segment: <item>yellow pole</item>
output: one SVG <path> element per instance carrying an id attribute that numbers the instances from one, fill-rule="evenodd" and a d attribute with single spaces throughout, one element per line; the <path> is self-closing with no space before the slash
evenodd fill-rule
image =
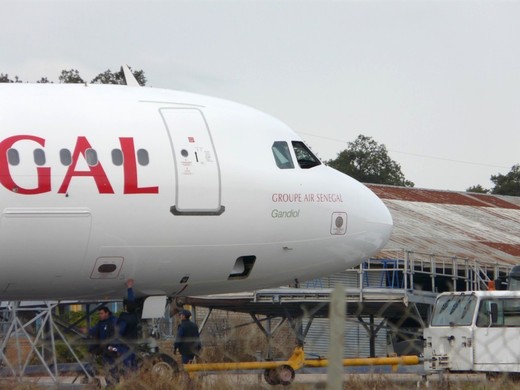
<path id="1" fill-rule="evenodd" d="M 355 358 L 343 359 L 343 366 L 360 366 L 383 365 L 389 365 L 393 366 L 402 365 L 416 365 L 420 364 L 420 360 L 418 356 L 409 355 L 411 356 L 390 357 L 372 358 Z M 317 360 L 305 360 L 303 365 L 310 367 L 324 367 L 328 366 L 329 362 L 327 359 L 321 359 Z"/>
<path id="2" fill-rule="evenodd" d="M 329 359 L 304 360 L 304 352 L 302 348 L 296 348 L 289 360 L 285 361 L 268 361 L 216 363 L 197 363 L 184 365 L 183 368 L 186 372 L 213 371 L 240 370 L 273 369 L 282 366 L 287 365 L 296 370 L 304 366 L 311 367 L 325 367 L 329 365 Z M 351 358 L 342 360 L 343 366 L 362 366 L 391 365 L 394 369 L 401 365 L 416 365 L 420 364 L 420 360 L 418 356 L 411 355 L 409 356 L 370 358 Z"/>
<path id="3" fill-rule="evenodd" d="M 296 370 L 300 368 L 304 365 L 304 352 L 302 348 L 298 347 L 294 351 L 292 356 L 286 361 L 272 361 L 250 362 L 240 362 L 218 363 L 197 363 L 184 365 L 183 367 L 186 372 L 211 371 L 241 370 L 268 369 L 274 369 L 283 365 L 287 365 Z"/>

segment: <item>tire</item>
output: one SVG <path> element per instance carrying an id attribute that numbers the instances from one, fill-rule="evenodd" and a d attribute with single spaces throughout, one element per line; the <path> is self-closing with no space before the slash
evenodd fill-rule
<path id="1" fill-rule="evenodd" d="M 278 379 L 278 383 L 284 386 L 288 386 L 288 385 L 292 384 L 293 381 L 295 377 L 295 372 L 293 368 L 291 366 L 287 365 L 282 365 L 276 369 L 276 374 Z"/>
<path id="2" fill-rule="evenodd" d="M 141 367 L 149 371 L 152 377 L 158 379 L 163 379 L 167 380 L 171 379 L 179 372 L 179 368 L 177 363 L 172 357 L 168 355 L 163 353 L 159 353 L 144 358 L 142 362 Z"/>
<path id="3" fill-rule="evenodd" d="M 267 384 L 274 386 L 280 384 L 278 378 L 278 376 L 276 372 L 276 369 L 265 369 L 264 372 L 264 380 L 265 380 Z"/>

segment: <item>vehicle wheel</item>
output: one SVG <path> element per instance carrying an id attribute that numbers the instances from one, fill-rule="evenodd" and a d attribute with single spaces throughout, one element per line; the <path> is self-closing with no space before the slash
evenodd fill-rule
<path id="1" fill-rule="evenodd" d="M 148 367 L 149 371 L 153 378 L 169 380 L 180 371 L 177 363 L 171 356 L 161 353 L 149 357 L 145 359 L 146 361 L 144 367 Z"/>
<path id="2" fill-rule="evenodd" d="M 265 369 L 264 372 L 264 380 L 265 380 L 267 384 L 272 385 L 274 386 L 279 384 L 278 376 L 276 370 L 277 369 Z"/>
<path id="3" fill-rule="evenodd" d="M 287 365 L 282 365 L 276 369 L 276 374 L 278 379 L 278 383 L 284 386 L 286 386 L 290 385 L 293 381 L 295 377 L 295 372 L 293 368 L 291 366 Z"/>

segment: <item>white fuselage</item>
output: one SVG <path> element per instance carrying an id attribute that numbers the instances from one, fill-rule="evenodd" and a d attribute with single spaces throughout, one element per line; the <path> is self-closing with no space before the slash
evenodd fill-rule
<path id="1" fill-rule="evenodd" d="M 283 284 L 297 279 L 301 281 L 336 272 L 357 264 L 380 250 L 389 238 L 392 222 L 389 212 L 380 200 L 362 184 L 322 164 L 305 170 L 300 167 L 292 142 L 301 140 L 293 131 L 277 120 L 251 108 L 222 100 L 181 92 L 125 86 L 0 84 L 0 299 L 50 299 L 120 298 L 124 292 L 124 280 L 134 278 L 137 293 L 143 295 L 191 295 L 240 291 Z M 294 167 L 288 168 L 275 160 L 273 145 L 288 145 Z"/>

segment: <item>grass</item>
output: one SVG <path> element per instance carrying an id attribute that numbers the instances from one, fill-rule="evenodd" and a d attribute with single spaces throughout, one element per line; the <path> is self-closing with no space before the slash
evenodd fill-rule
<path id="1" fill-rule="evenodd" d="M 179 390 L 219 390 L 238 389 L 247 390 L 266 389 L 311 390 L 326 389 L 326 382 L 306 383 L 294 383 L 288 386 L 269 386 L 264 381 L 259 381 L 252 375 L 227 374 L 215 376 L 199 376 L 191 379 L 186 376 L 179 376 L 171 380 L 157 378 L 147 373 L 125 379 L 113 389 L 116 390 L 168 390 L 172 389 Z M 389 378 L 383 374 L 376 375 L 353 375 L 346 380 L 343 387 L 346 390 L 405 390 L 418 388 L 416 380 L 398 381 Z M 507 378 L 503 377 L 492 381 L 485 380 L 479 381 L 470 381 L 450 380 L 442 382 L 431 382 L 427 388 L 424 384 L 419 388 L 433 390 L 508 390 L 518 388 L 518 383 Z M 16 384 L 12 382 L 0 382 L 0 389 L 27 390 L 48 390 L 49 386 L 39 386 L 35 384 Z M 95 389 L 98 388 L 93 385 L 88 388 Z"/>

